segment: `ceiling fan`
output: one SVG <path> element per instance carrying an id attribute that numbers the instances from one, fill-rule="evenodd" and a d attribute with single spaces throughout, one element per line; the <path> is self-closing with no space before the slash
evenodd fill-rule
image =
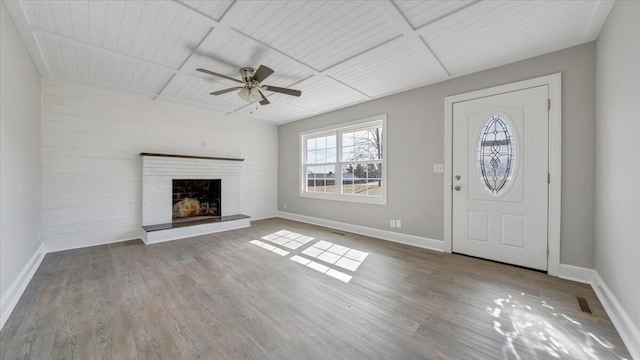
<path id="1" fill-rule="evenodd" d="M 240 73 L 243 80 L 239 80 L 232 77 L 201 68 L 196 69 L 197 71 L 243 84 L 242 86 L 235 87 L 221 90 L 209 93 L 212 95 L 221 95 L 239 89 L 238 96 L 248 102 L 258 102 L 262 105 L 266 105 L 270 103 L 261 90 L 265 90 L 285 94 L 299 97 L 301 94 L 301 90 L 296 90 L 268 85 L 260 85 L 261 82 L 271 75 L 275 71 L 261 64 L 257 70 L 249 67 L 241 68 Z"/>

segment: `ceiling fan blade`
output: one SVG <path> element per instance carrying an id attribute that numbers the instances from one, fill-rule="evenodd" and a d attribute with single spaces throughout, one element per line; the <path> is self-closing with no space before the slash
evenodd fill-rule
<path id="1" fill-rule="evenodd" d="M 260 65 L 258 69 L 256 71 L 253 76 L 253 80 L 259 83 L 266 79 L 268 77 L 275 71 L 263 65 Z"/>
<path id="2" fill-rule="evenodd" d="M 259 102 L 261 106 L 262 105 L 266 105 L 271 103 L 268 100 L 260 90 L 259 92 L 263 100 Z"/>
<path id="3" fill-rule="evenodd" d="M 265 85 L 261 87 L 265 90 L 281 93 L 298 97 L 302 95 L 300 90 L 296 90 L 285 88 L 278 87 L 266 85 Z"/>
<path id="4" fill-rule="evenodd" d="M 242 81 L 228 76 L 221 74 L 208 70 L 200 68 L 197 69 L 197 71 L 211 75 L 220 77 L 233 81 L 243 84 L 244 84 Z"/>
<path id="5" fill-rule="evenodd" d="M 209 93 L 212 95 L 219 95 L 227 93 L 233 91 L 238 90 L 243 88 L 241 87 L 232 87 L 234 88 L 230 88 L 217 91 Z"/>

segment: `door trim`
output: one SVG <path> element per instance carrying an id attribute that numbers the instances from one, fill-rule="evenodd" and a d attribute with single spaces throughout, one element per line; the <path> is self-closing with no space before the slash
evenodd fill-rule
<path id="1" fill-rule="evenodd" d="M 549 167 L 550 179 L 548 195 L 548 246 L 549 252 L 547 260 L 548 275 L 559 276 L 560 258 L 561 212 L 561 73 L 549 75 L 465 93 L 451 96 L 445 97 L 445 113 L 444 126 L 445 130 L 444 153 L 444 161 L 445 165 L 444 174 L 444 242 L 443 246 L 444 252 L 452 253 L 452 233 L 453 227 L 452 218 L 453 205 L 452 188 L 453 180 L 452 176 L 453 154 L 453 105 L 456 103 L 541 86 L 548 86 L 551 105 L 549 112 Z"/>

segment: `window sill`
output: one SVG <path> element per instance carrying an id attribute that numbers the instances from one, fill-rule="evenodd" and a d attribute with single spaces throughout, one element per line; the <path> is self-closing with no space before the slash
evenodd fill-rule
<path id="1" fill-rule="evenodd" d="M 378 205 L 387 205 L 387 200 L 385 196 L 379 197 L 369 197 L 354 195 L 342 195 L 323 193 L 315 193 L 303 192 L 298 195 L 302 198 L 308 198 L 324 200 L 336 201 L 349 202 L 369 204 Z"/>

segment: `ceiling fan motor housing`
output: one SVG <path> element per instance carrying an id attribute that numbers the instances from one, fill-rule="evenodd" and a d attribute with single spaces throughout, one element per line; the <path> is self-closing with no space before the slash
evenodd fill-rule
<path id="1" fill-rule="evenodd" d="M 240 73 L 242 78 L 246 85 L 247 84 L 251 84 L 253 80 L 254 72 L 255 74 L 255 69 L 250 67 L 240 68 Z"/>

